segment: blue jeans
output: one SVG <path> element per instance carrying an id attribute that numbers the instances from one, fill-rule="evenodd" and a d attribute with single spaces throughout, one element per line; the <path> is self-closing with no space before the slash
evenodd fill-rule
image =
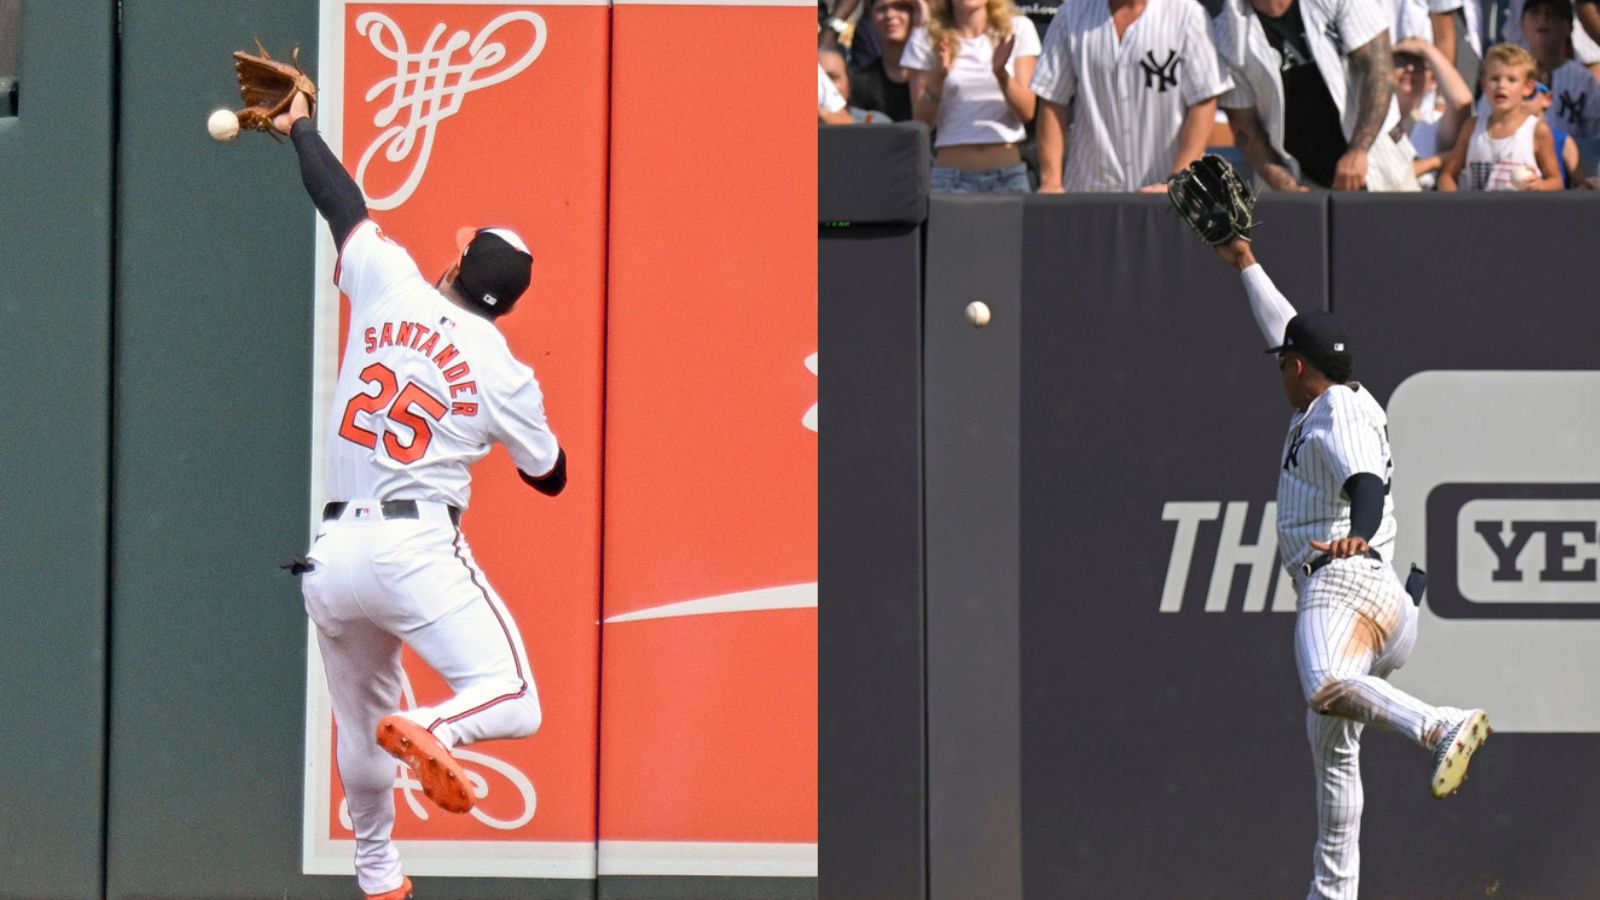
<path id="1" fill-rule="evenodd" d="M 1020 163 L 996 169 L 988 170 L 966 170 L 935 165 L 931 169 L 931 191 L 943 193 L 1026 193 L 1031 192 L 1026 165 Z"/>

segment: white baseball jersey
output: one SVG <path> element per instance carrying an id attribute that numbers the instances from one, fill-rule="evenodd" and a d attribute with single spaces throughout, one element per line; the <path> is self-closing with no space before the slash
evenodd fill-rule
<path id="1" fill-rule="evenodd" d="M 351 302 L 350 327 L 336 390 L 328 453 L 327 494 L 330 499 L 429 500 L 465 509 L 470 499 L 470 464 L 486 455 L 494 441 L 505 442 L 518 469 L 535 479 L 550 473 L 558 458 L 559 446 L 547 423 L 540 388 L 532 369 L 513 358 L 505 339 L 492 322 L 451 303 L 423 277 L 407 251 L 386 238 L 369 219 L 353 229 L 341 252 L 336 280 Z"/>
<path id="2" fill-rule="evenodd" d="M 1135 191 L 1144 186 L 1164 182 L 1174 165 L 1177 139 L 1187 108 L 1227 92 L 1232 82 L 1222 74 L 1207 28 L 1204 8 L 1191 0 L 1150 0 L 1141 15 L 1118 38 L 1106 0 L 1078 0 L 1062 5 L 1047 32 L 1031 86 L 1040 97 L 1063 106 L 1075 106 L 1067 140 L 1063 185 L 1067 191 Z"/>
<path id="3" fill-rule="evenodd" d="M 1284 564 L 1292 573 L 1321 553 L 1311 546 L 1311 541 L 1325 542 L 1349 536 L 1351 504 L 1341 489 L 1351 476 L 1365 472 L 1376 476 L 1388 487 L 1393 469 L 1390 453 L 1385 412 L 1369 391 L 1353 383 L 1332 386 L 1291 418 L 1284 444 L 1277 496 L 1278 511 L 1277 526 L 1280 551 Z M 1386 489 L 1381 524 L 1369 544 L 1387 562 L 1391 560 L 1396 529 L 1392 500 Z"/>
<path id="4" fill-rule="evenodd" d="M 1222 11 L 1210 23 L 1218 53 L 1231 76 L 1233 88 L 1218 101 L 1224 109 L 1255 109 L 1272 147 L 1299 177 L 1299 163 L 1285 150 L 1286 100 L 1281 74 L 1283 56 L 1274 49 L 1248 0 L 1224 0 Z M 1353 134 L 1361 111 L 1348 74 L 1348 51 L 1363 46 L 1391 27 L 1383 6 L 1374 0 L 1300 0 L 1299 7 L 1305 29 L 1305 36 L 1318 71 L 1340 116 L 1346 139 Z M 1378 191 L 1417 190 L 1410 148 L 1397 143 L 1390 135 L 1400 119 L 1398 103 L 1392 97 L 1380 133 L 1369 150 L 1368 189 Z"/>

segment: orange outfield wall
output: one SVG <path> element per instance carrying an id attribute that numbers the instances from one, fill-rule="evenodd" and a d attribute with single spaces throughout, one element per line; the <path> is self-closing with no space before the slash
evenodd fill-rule
<path id="1" fill-rule="evenodd" d="M 601 872 L 608 872 L 608 841 L 816 842 L 816 404 L 815 125 L 809 118 L 804 75 L 813 64 L 814 6 L 619 4 L 613 8 L 611 185 L 607 344 L 606 471 L 600 789 Z"/>

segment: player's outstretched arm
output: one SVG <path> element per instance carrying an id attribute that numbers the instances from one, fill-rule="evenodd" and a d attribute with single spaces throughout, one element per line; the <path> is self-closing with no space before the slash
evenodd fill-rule
<path id="1" fill-rule="evenodd" d="M 1242 238 L 1236 238 L 1213 248 L 1228 265 L 1239 270 L 1253 314 L 1269 348 L 1281 345 L 1288 322 L 1296 315 L 1295 309 L 1275 286 L 1255 257 L 1250 242 Z"/>
<path id="2" fill-rule="evenodd" d="M 299 158 L 302 181 L 315 206 L 328 223 L 336 245 L 342 247 L 352 230 L 369 216 L 361 190 L 317 132 L 309 114 L 308 104 L 302 94 L 297 94 L 289 112 L 279 116 L 273 121 L 274 128 L 290 136 Z"/>

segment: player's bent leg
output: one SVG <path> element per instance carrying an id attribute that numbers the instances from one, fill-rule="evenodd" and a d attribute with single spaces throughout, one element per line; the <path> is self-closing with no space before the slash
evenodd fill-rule
<path id="1" fill-rule="evenodd" d="M 450 684 L 456 695 L 438 704 L 410 711 L 409 716 L 436 734 L 450 746 L 486 740 L 524 737 L 534 734 L 542 723 L 542 711 L 530 666 L 514 621 L 492 590 L 485 590 L 482 600 L 457 609 L 407 636 L 407 643 Z"/>
<path id="2" fill-rule="evenodd" d="M 517 624 L 472 557 L 471 551 L 458 529 L 421 526 L 411 536 L 405 553 L 378 560 L 375 569 L 387 589 L 401 599 L 395 605 L 406 611 L 387 626 L 448 682 L 456 695 L 436 705 L 407 711 L 405 715 L 437 736 L 447 747 L 489 739 L 523 737 L 535 733 L 543 719 L 532 672 Z"/>
<path id="3" fill-rule="evenodd" d="M 1360 736 L 1363 726 L 1353 721 L 1308 713 L 1307 730 L 1317 785 L 1318 835 L 1314 850 L 1314 875 L 1308 897 L 1353 900 L 1358 896 L 1360 822 L 1364 801 L 1359 765 Z"/>
<path id="4" fill-rule="evenodd" d="M 1296 653 L 1303 694 L 1311 711 L 1380 727 L 1405 735 L 1423 747 L 1432 748 L 1431 736 L 1447 722 L 1446 713 L 1406 693 L 1373 674 L 1385 649 L 1400 635 L 1404 619 L 1398 606 L 1380 622 L 1367 609 L 1382 610 L 1381 606 L 1336 596 L 1325 598 L 1309 592 L 1296 616 Z"/>

